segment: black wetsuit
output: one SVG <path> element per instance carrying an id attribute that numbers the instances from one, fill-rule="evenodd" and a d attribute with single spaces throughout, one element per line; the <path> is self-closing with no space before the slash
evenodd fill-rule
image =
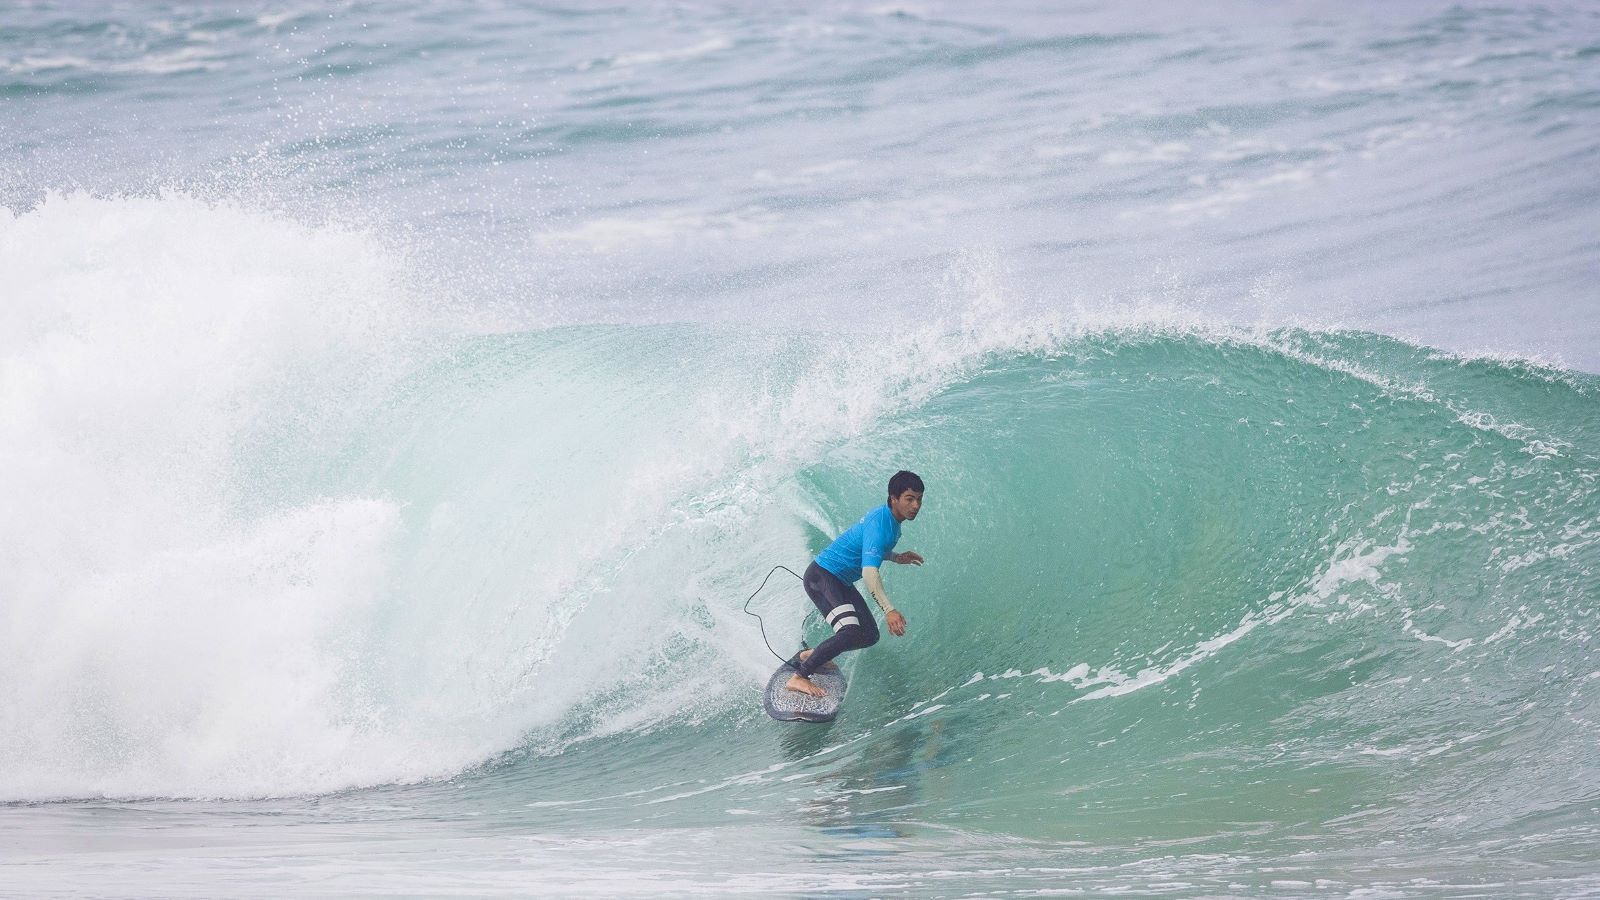
<path id="1" fill-rule="evenodd" d="M 834 630 L 834 634 L 815 648 L 809 657 L 800 663 L 798 673 L 807 678 L 840 653 L 872 646 L 880 637 L 878 626 L 864 599 L 859 591 L 813 561 L 804 573 L 803 582 L 806 592 L 821 613 L 825 622 Z"/>

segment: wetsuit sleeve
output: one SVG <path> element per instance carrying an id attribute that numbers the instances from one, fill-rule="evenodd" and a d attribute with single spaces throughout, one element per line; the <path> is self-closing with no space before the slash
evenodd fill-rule
<path id="1" fill-rule="evenodd" d="M 880 573 L 878 567 L 868 567 L 863 569 L 863 578 L 868 588 L 869 592 L 886 614 L 895 611 L 894 605 L 889 600 L 882 584 Z"/>

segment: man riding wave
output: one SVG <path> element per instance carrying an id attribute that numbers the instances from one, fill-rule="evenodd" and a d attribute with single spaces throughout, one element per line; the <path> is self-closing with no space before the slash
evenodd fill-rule
<path id="1" fill-rule="evenodd" d="M 854 583 L 861 579 L 885 615 L 889 632 L 898 637 L 906 632 L 906 620 L 890 601 L 882 585 L 880 567 L 883 561 L 922 566 L 924 558 L 915 552 L 892 552 L 901 535 L 901 523 L 915 519 L 922 505 L 924 485 L 919 475 L 902 469 L 889 480 L 887 503 L 873 510 L 835 540 L 807 568 L 803 577 L 804 589 L 835 633 L 815 648 L 801 651 L 798 669 L 785 685 L 790 690 L 823 697 L 825 691 L 808 677 L 846 651 L 863 649 L 876 643 L 880 637 L 877 623 Z"/>

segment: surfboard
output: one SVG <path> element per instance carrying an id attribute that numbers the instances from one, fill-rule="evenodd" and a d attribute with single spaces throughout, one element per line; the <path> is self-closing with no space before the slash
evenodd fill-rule
<path id="1" fill-rule="evenodd" d="M 764 704 L 766 712 L 775 720 L 821 723 L 832 721 L 839 711 L 848 684 L 841 670 L 835 667 L 826 667 L 811 676 L 810 680 L 827 691 L 824 697 L 814 697 L 804 693 L 789 690 L 784 686 L 799 664 L 798 652 L 774 672 L 766 686 Z"/>

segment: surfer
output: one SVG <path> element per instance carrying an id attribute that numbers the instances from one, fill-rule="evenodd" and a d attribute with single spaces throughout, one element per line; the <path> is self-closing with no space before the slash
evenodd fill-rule
<path id="1" fill-rule="evenodd" d="M 893 553 L 903 522 L 915 519 L 922 505 L 924 485 L 918 474 L 901 470 L 889 480 L 887 503 L 867 513 L 861 520 L 842 534 L 809 565 L 803 577 L 804 589 L 835 633 L 816 648 L 802 651 L 796 672 L 785 685 L 790 690 L 823 697 L 826 692 L 808 678 L 841 653 L 875 645 L 880 636 L 876 621 L 853 582 L 863 580 L 877 604 L 884 611 L 889 632 L 898 637 L 906 632 L 906 618 L 894 608 L 883 587 L 879 569 L 884 560 L 902 564 L 923 565 L 924 557 L 912 551 Z"/>

